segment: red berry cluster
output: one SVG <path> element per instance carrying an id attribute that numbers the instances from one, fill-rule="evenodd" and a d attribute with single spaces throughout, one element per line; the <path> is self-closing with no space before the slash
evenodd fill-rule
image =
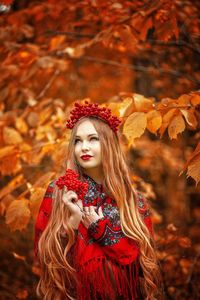
<path id="1" fill-rule="evenodd" d="M 67 128 L 72 129 L 76 123 L 81 117 L 90 116 L 95 116 L 100 118 L 107 122 L 108 124 L 114 132 L 116 132 L 121 121 L 117 116 L 112 116 L 111 111 L 112 110 L 105 107 L 102 107 L 104 108 L 99 107 L 97 103 L 88 103 L 88 101 L 85 101 L 84 105 L 79 104 L 81 103 L 75 102 L 75 108 L 70 112 L 71 116 L 67 121 L 66 126 Z"/>
<path id="2" fill-rule="evenodd" d="M 61 189 L 63 189 L 65 185 L 69 191 L 70 190 L 71 190 L 77 193 L 79 199 L 84 200 L 85 194 L 86 194 L 88 190 L 88 186 L 89 186 L 87 182 L 82 182 L 82 181 L 78 179 L 79 175 L 79 174 L 74 171 L 70 169 L 67 169 L 64 176 L 60 176 L 56 182 L 56 185 Z"/>

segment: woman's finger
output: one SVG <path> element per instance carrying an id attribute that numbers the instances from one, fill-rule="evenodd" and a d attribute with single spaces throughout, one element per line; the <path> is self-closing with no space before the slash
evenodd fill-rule
<path id="1" fill-rule="evenodd" d="M 90 206 L 89 209 L 89 213 L 92 214 L 96 214 L 94 207 L 95 206 Z"/>
<path id="2" fill-rule="evenodd" d="M 98 210 L 98 214 L 100 217 L 104 217 L 101 205 Z"/>
<path id="3" fill-rule="evenodd" d="M 83 210 L 87 216 L 88 214 L 89 216 L 89 207 L 84 207 Z"/>
<path id="4" fill-rule="evenodd" d="M 76 203 L 79 207 L 81 210 L 82 212 L 83 208 L 83 204 L 81 199 L 79 199 Z"/>

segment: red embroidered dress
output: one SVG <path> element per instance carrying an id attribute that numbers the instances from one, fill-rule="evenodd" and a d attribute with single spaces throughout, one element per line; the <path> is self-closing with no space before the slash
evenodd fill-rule
<path id="1" fill-rule="evenodd" d="M 139 256 L 139 249 L 136 243 L 131 239 L 125 236 L 121 229 L 119 211 L 115 201 L 106 195 L 103 191 L 102 185 L 98 184 L 88 175 L 84 174 L 83 177 L 89 184 L 89 188 L 84 200 L 83 206 L 97 206 L 97 210 L 101 205 L 104 217 L 90 224 L 88 230 L 81 222 L 77 231 L 76 241 L 71 250 L 74 266 L 77 272 L 78 280 L 79 284 L 76 288 L 76 296 L 78 300 L 103 299 L 109 300 L 114 299 L 134 300 L 138 298 L 138 276 L 141 271 L 138 260 Z M 48 187 L 40 208 L 38 216 L 35 225 L 35 240 L 34 247 L 35 255 L 37 258 L 38 242 L 41 234 L 46 227 L 52 206 L 52 194 L 55 182 L 52 182 Z M 152 234 L 152 225 L 149 211 L 147 207 L 146 200 L 138 191 L 137 196 L 138 208 L 146 224 Z"/>

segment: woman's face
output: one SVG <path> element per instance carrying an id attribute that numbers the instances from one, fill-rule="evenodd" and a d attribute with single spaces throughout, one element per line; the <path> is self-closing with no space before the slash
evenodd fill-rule
<path id="1" fill-rule="evenodd" d="M 98 134 L 92 123 L 88 120 L 86 120 L 80 124 L 77 128 L 77 131 L 75 137 L 75 156 L 77 161 L 80 165 L 82 167 L 85 169 L 91 169 L 100 167 L 102 162 L 101 157 L 101 147 L 99 139 Z"/>

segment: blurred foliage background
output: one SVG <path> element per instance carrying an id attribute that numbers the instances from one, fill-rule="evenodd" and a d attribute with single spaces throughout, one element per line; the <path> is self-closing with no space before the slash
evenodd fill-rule
<path id="1" fill-rule="evenodd" d="M 200 178 L 200 94 L 199 90 L 200 76 L 200 22 L 199 17 L 200 3 L 196 0 L 117 1 L 95 0 L 76 1 L 52 0 L 41 1 L 15 0 L 0 0 L 0 7 L 0 157 L 0 187 L 1 239 L 0 298 L 4 300 L 11 299 L 36 299 L 35 290 L 38 279 L 39 270 L 33 259 L 34 222 L 43 196 L 49 181 L 59 175 L 66 151 L 70 131 L 65 129 L 65 121 L 75 100 L 82 101 L 87 98 L 111 108 L 113 112 L 123 118 L 124 149 L 130 159 L 133 179 L 135 187 L 142 191 L 150 202 L 158 249 L 158 255 L 162 268 L 166 299 L 200 299 L 199 276 L 199 229 L 200 209 L 198 205 L 200 190 L 199 182 Z"/>

